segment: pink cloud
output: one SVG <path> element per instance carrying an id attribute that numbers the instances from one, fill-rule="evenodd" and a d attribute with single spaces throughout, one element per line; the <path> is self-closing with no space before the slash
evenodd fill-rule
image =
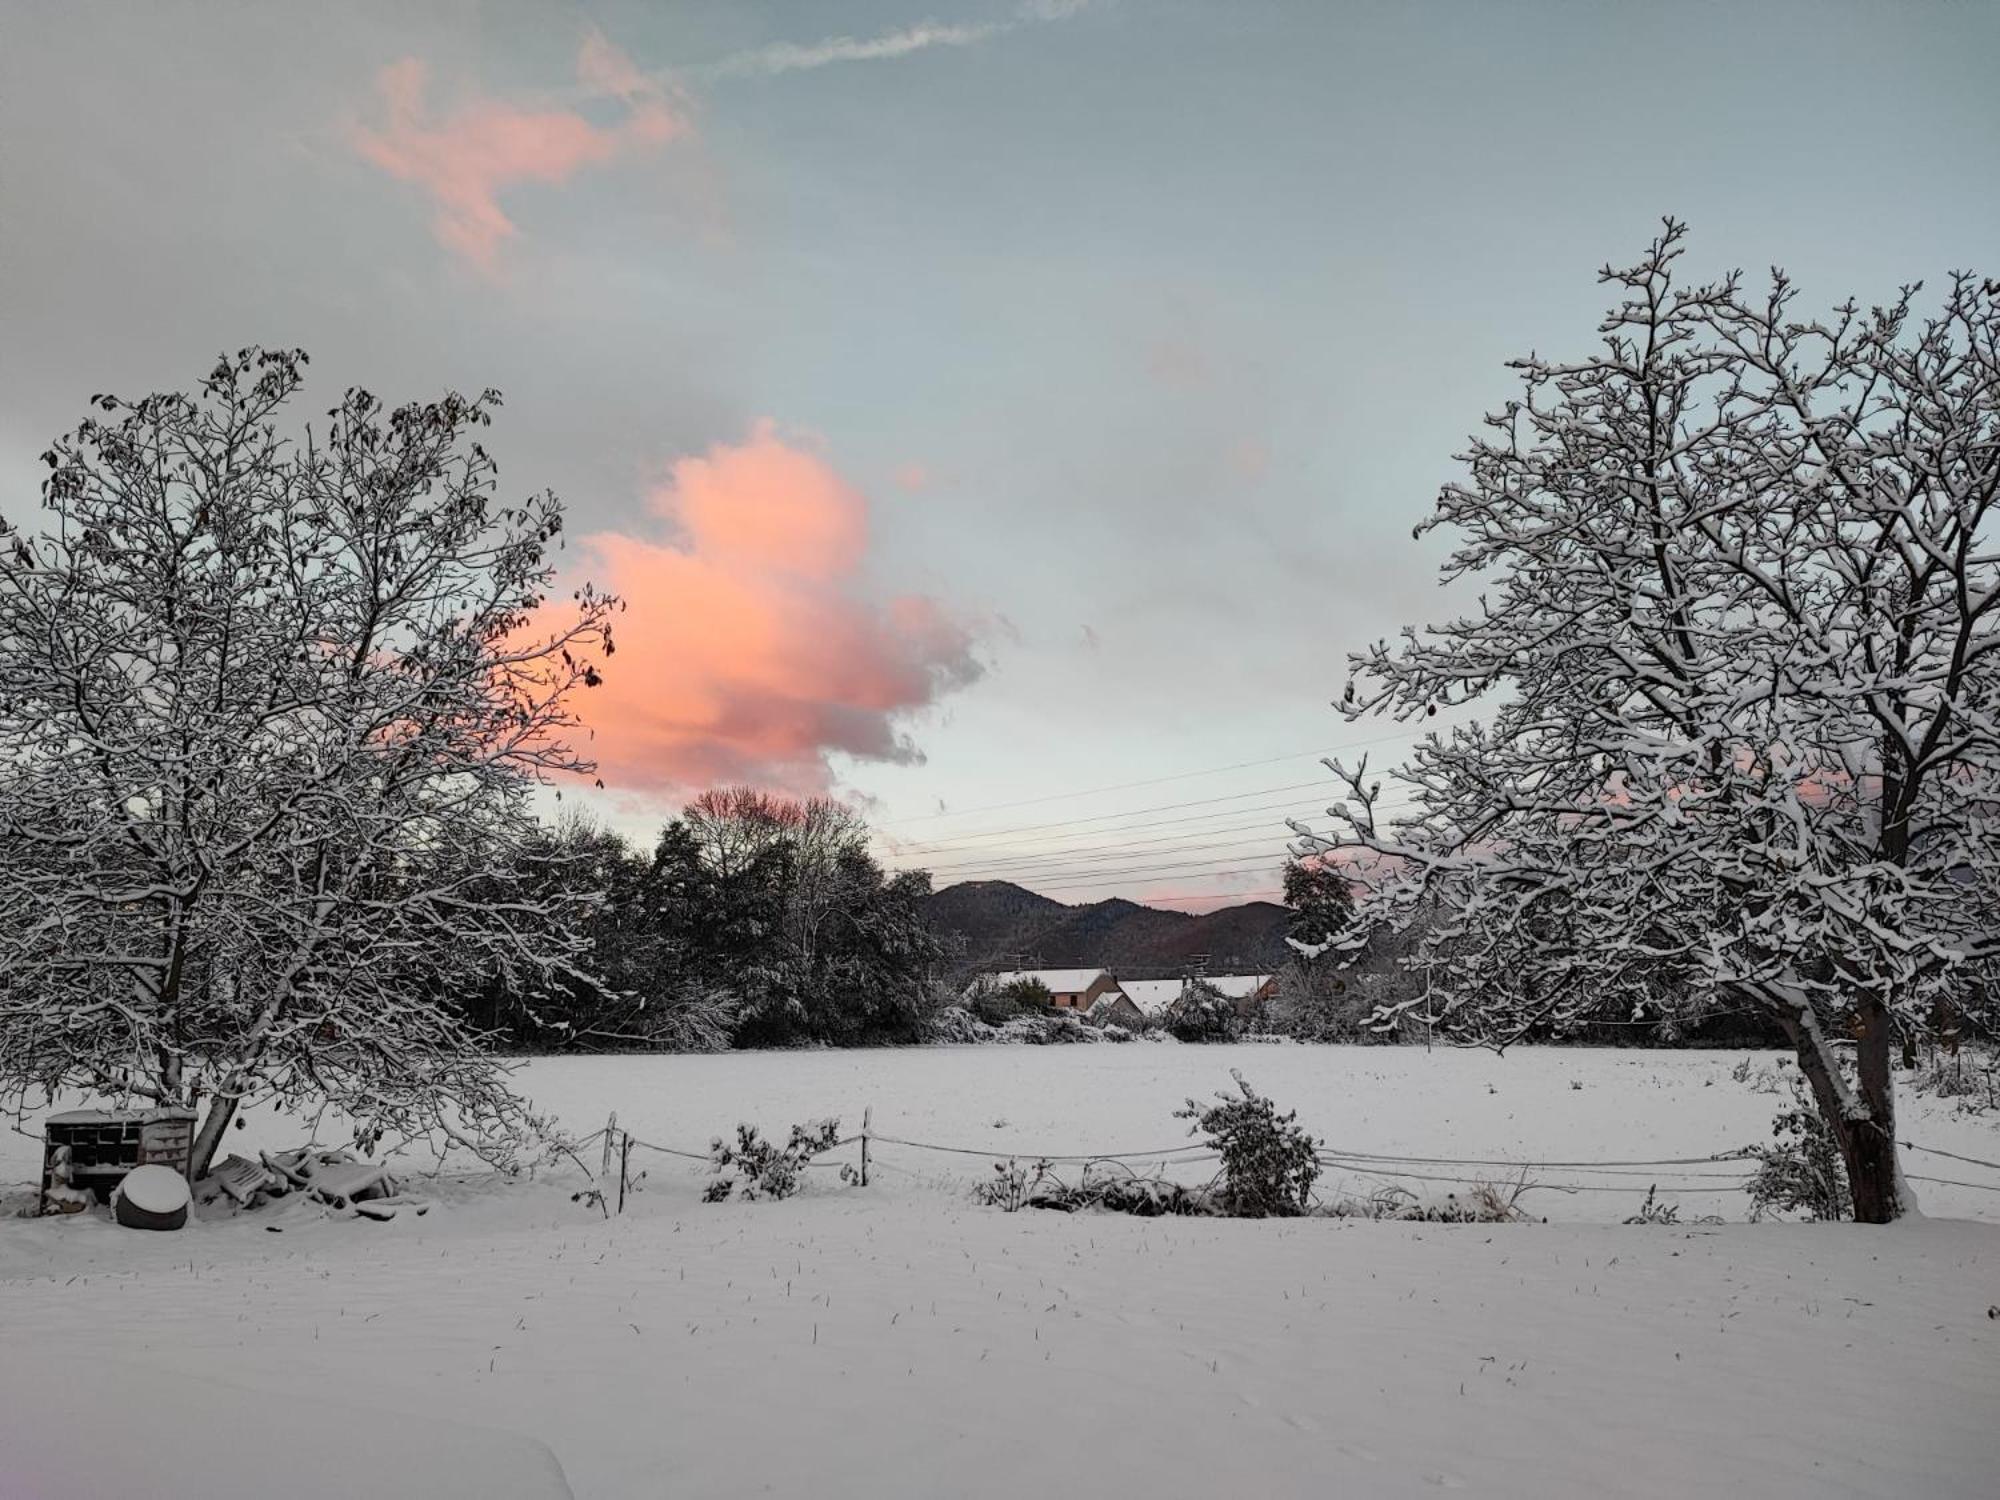
<path id="1" fill-rule="evenodd" d="M 661 794 L 738 780 L 794 792 L 823 791 L 831 783 L 830 754 L 908 763 L 920 755 L 906 732 L 909 716 L 980 676 L 973 626 L 940 603 L 921 596 L 878 597 L 865 586 L 868 504 L 818 453 L 785 442 L 765 420 L 740 445 L 721 445 L 673 464 L 667 481 L 649 496 L 649 508 L 674 531 L 666 541 L 607 531 L 585 538 L 593 580 L 626 601 L 604 682 L 583 701 L 601 774 L 610 789 Z"/>
<path id="2" fill-rule="evenodd" d="M 675 110 L 665 91 L 594 31 L 583 42 L 577 65 L 577 78 L 592 94 L 619 99 L 626 111 L 623 121 L 605 128 L 568 109 L 528 109 L 501 100 L 473 99 L 444 118 L 433 118 L 426 102 L 428 71 L 421 59 L 407 57 L 382 69 L 376 80 L 387 120 L 380 129 L 357 125 L 351 132 L 352 145 L 364 159 L 396 179 L 423 187 L 432 198 L 434 234 L 440 243 L 488 274 L 497 274 L 501 246 L 518 232 L 499 203 L 502 191 L 521 182 L 561 184 L 583 168 L 604 165 L 623 153 L 660 146 L 689 131 L 687 119 Z"/>

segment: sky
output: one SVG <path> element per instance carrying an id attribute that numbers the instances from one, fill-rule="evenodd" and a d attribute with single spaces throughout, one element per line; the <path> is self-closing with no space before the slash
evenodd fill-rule
<path id="1" fill-rule="evenodd" d="M 885 855 L 953 880 L 1008 877 L 1069 902 L 1116 895 L 1196 908 L 1275 890 L 1287 815 L 1312 816 L 1333 794 L 1320 753 L 1396 758 L 1404 733 L 1335 713 L 1348 651 L 1445 610 L 1435 579 L 1445 541 L 1411 539 L 1468 432 L 1511 394 L 1507 358 L 1584 350 L 1606 299 L 1595 268 L 1635 259 L 1665 213 L 1692 223 L 1691 273 L 1786 266 L 1813 301 L 1874 300 L 1959 267 L 1999 273 L 2000 4 L 1398 3 L 1154 0 L 699 0 L 321 5 L 0 0 L 0 515 L 33 517 L 40 453 L 97 392 L 188 388 L 221 351 L 256 342 L 311 351 L 310 415 L 355 383 L 394 401 L 497 386 L 507 399 L 490 439 L 509 493 L 555 490 L 571 508 L 563 568 L 627 599 L 617 658 L 584 707 L 606 788 L 563 794 L 642 842 L 696 789 L 725 781 L 844 797 L 869 813 Z"/>

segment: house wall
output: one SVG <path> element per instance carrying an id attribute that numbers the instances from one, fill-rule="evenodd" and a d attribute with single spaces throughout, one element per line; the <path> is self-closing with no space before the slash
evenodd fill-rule
<path id="1" fill-rule="evenodd" d="M 1107 974 L 1101 974 L 1078 999 L 1079 1003 L 1076 1008 L 1087 1011 L 1100 998 L 1107 994 L 1120 993 L 1116 980 Z"/>

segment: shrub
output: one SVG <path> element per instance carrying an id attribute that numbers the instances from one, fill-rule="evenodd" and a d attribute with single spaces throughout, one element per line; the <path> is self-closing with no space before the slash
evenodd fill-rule
<path id="1" fill-rule="evenodd" d="M 1190 982 L 1179 999 L 1170 1007 L 1164 1019 L 1164 1028 L 1181 1042 L 1231 1042 L 1239 1037 L 1244 1028 L 1234 1003 L 1214 987 L 1199 980 Z"/>
<path id="2" fill-rule="evenodd" d="M 1781 1070 L 1785 1064 L 1785 1059 L 1779 1059 L 1775 1065 L 1760 1067 L 1756 1066 L 1751 1057 L 1747 1056 L 1732 1069 L 1730 1075 L 1733 1081 L 1747 1085 L 1752 1092 L 1776 1095 L 1783 1089 Z"/>
<path id="3" fill-rule="evenodd" d="M 1020 979 L 1003 987 L 997 992 L 1001 997 L 1011 1001 L 1018 1011 L 1030 1013 L 1052 1011 L 1054 1007 L 1054 998 L 1047 986 L 1040 981 L 1033 979 Z"/>
<path id="4" fill-rule="evenodd" d="M 1366 1024 L 1373 1006 L 1358 983 L 1350 983 L 1350 975 L 1329 959 L 1309 961 L 1296 960 L 1279 971 L 1275 994 L 1269 1004 L 1269 1024 L 1275 1032 L 1309 1042 L 1379 1040 Z"/>
<path id="5" fill-rule="evenodd" d="M 1117 1163 L 1093 1162 L 1084 1165 L 1075 1184 L 1064 1182 L 1045 1158 L 1030 1169 L 1011 1159 L 994 1163 L 995 1176 L 974 1189 L 977 1202 L 1011 1212 L 1032 1208 L 1071 1212 L 1093 1208 L 1145 1217 L 1218 1213 L 1218 1207 L 1211 1192 L 1167 1180 L 1158 1174 L 1141 1176 Z"/>
<path id="6" fill-rule="evenodd" d="M 1791 1081 L 1792 1106 L 1775 1116 L 1772 1144 L 1754 1149 L 1759 1166 L 1746 1187 L 1751 1199 L 1753 1221 L 1774 1213 L 1802 1213 L 1810 1220 L 1838 1220 L 1848 1218 L 1851 1202 L 1842 1156 L 1836 1141 L 1802 1078 L 1794 1076 Z"/>
<path id="7" fill-rule="evenodd" d="M 988 978 L 981 978 L 966 997 L 966 1006 L 976 1018 L 988 1026 L 999 1027 L 1022 1015 L 1042 1015 L 1054 1012 L 1053 997 L 1044 984 L 1034 980 L 1019 980 L 1005 986 L 997 986 Z"/>
<path id="8" fill-rule="evenodd" d="M 1646 1197 L 1637 1213 L 1628 1217 L 1623 1221 L 1628 1225 L 1676 1225 L 1680 1222 L 1678 1205 L 1663 1203 L 1657 1199 L 1657 1184 L 1649 1186 Z"/>
<path id="9" fill-rule="evenodd" d="M 716 1176 L 703 1193 L 704 1202 L 722 1202 L 740 1187 L 742 1199 L 781 1199 L 793 1195 L 801 1184 L 803 1170 L 816 1156 L 838 1144 L 838 1121 L 828 1118 L 806 1126 L 794 1125 L 788 1141 L 782 1148 L 764 1139 L 756 1126 L 738 1124 L 733 1145 L 718 1137 L 711 1142 L 710 1161 Z M 855 1181 L 855 1170 L 844 1163 L 839 1171 L 842 1181 Z"/>
<path id="10" fill-rule="evenodd" d="M 995 1177 L 979 1184 L 974 1190 L 974 1200 L 986 1206 L 998 1207 L 1007 1212 L 1016 1212 L 1028 1205 L 1031 1193 L 1050 1175 L 1050 1164 L 1045 1160 L 1037 1162 L 1031 1172 L 1014 1159 L 993 1163 Z"/>
<path id="11" fill-rule="evenodd" d="M 1314 1139 L 1296 1125 L 1296 1110 L 1280 1116 L 1271 1101 L 1255 1092 L 1235 1069 L 1230 1070 L 1242 1097 L 1219 1093 L 1215 1104 L 1205 1105 L 1192 1099 L 1175 1116 L 1195 1121 L 1190 1133 L 1203 1134 L 1222 1160 L 1216 1192 L 1223 1213 L 1238 1217 L 1294 1216 L 1305 1212 L 1319 1170 Z"/>
<path id="12" fill-rule="evenodd" d="M 1331 1216 L 1391 1221 L 1457 1224 L 1533 1222 L 1535 1217 L 1522 1208 L 1519 1201 L 1531 1185 L 1524 1173 L 1504 1183 L 1476 1181 L 1462 1197 L 1456 1192 L 1446 1193 L 1441 1201 L 1425 1201 L 1401 1185 L 1385 1185 L 1362 1198 L 1344 1197 L 1322 1211 Z"/>
<path id="13" fill-rule="evenodd" d="M 967 1009 L 954 1006 L 942 1009 L 929 1019 L 925 1040 L 942 1044 L 970 1044 L 991 1041 L 995 1036 L 994 1028 Z"/>
<path id="14" fill-rule="evenodd" d="M 1937 1055 L 1913 1076 L 1910 1085 L 1914 1092 L 1954 1101 L 1956 1114 L 1978 1114 L 2000 1108 L 2000 1057 L 1982 1057 L 1969 1049 Z"/>
<path id="15" fill-rule="evenodd" d="M 1034 1045 L 1065 1044 L 1089 1044 L 1103 1042 L 1105 1038 L 1101 1029 L 1088 1026 L 1070 1013 L 1052 1011 L 1046 1014 L 1020 1014 L 997 1029 L 996 1039 L 1003 1042 Z"/>
<path id="16" fill-rule="evenodd" d="M 967 1006 L 971 1015 L 981 1023 L 990 1027 L 998 1027 L 1020 1015 L 1020 1008 L 1013 1000 L 996 989 L 985 988 L 974 992 L 968 999 Z"/>

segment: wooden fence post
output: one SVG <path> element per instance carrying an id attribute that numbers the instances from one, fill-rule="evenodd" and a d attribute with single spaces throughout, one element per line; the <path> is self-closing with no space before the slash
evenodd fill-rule
<path id="1" fill-rule="evenodd" d="M 867 1187 L 869 1180 L 870 1134 L 872 1119 L 872 1106 L 866 1106 L 864 1110 L 864 1116 L 861 1134 L 861 1154 L 859 1186 Z"/>
<path id="2" fill-rule="evenodd" d="M 609 1178 L 614 1143 L 617 1133 L 617 1117 L 614 1109 L 609 1115 L 604 1134 L 604 1141 L 600 1177 Z"/>
<path id="3" fill-rule="evenodd" d="M 628 1174 L 629 1155 L 632 1139 L 628 1133 L 621 1133 L 619 1159 L 619 1185 L 618 1212 L 622 1215 L 625 1202 Z"/>

